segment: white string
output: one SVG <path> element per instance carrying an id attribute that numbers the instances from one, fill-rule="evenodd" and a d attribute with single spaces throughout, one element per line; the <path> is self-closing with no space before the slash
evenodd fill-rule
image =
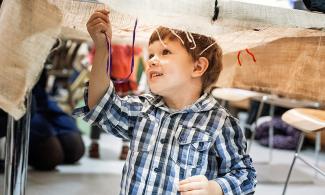
<path id="1" fill-rule="evenodd" d="M 183 45 L 184 45 L 184 42 L 181 38 L 174 30 L 170 29 L 170 30 L 172 33 L 174 35 L 180 40 Z"/>
<path id="2" fill-rule="evenodd" d="M 189 36 L 189 34 L 188 36 L 189 32 L 185 31 L 186 36 L 189 42 L 192 43 L 192 41 Z"/>
<path id="3" fill-rule="evenodd" d="M 194 38 L 191 33 L 189 33 L 190 37 L 191 38 L 193 43 L 193 47 L 189 49 L 193 49 L 192 50 L 196 48 L 196 43 L 194 39 Z"/>
<path id="4" fill-rule="evenodd" d="M 162 45 L 166 48 L 167 48 L 167 47 L 161 38 L 159 31 L 157 29 L 155 30 Z"/>
<path id="5" fill-rule="evenodd" d="M 204 49 L 199 55 L 201 55 L 207 50 L 215 44 L 217 43 L 215 42 L 213 43 Z"/>

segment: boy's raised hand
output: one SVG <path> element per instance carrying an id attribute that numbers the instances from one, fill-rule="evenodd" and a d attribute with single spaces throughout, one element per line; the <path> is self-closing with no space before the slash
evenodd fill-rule
<path id="1" fill-rule="evenodd" d="M 96 50 L 101 49 L 106 49 L 106 40 L 105 36 L 108 36 L 108 38 L 111 42 L 112 34 L 112 30 L 111 25 L 109 19 L 109 11 L 103 9 L 101 10 L 97 10 L 92 14 L 87 23 L 87 29 L 90 35 L 94 42 L 96 49 Z"/>
<path id="2" fill-rule="evenodd" d="M 180 181 L 179 186 L 179 190 L 181 193 L 181 195 L 223 195 L 223 193 L 219 184 L 215 181 L 210 181 L 203 175 L 196 175 L 198 176 L 193 176 L 185 179 L 185 180 Z"/>

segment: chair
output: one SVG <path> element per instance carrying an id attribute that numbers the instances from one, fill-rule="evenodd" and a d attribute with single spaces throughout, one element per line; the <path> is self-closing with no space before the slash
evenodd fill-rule
<path id="1" fill-rule="evenodd" d="M 237 101 L 241 101 L 254 97 L 258 97 L 262 95 L 261 93 L 256 92 L 247 90 L 232 88 L 214 88 L 211 92 L 212 95 L 218 99 L 222 100 L 221 101 L 221 105 L 225 107 L 226 101 L 232 101 L 236 102 Z"/>
<path id="2" fill-rule="evenodd" d="M 299 140 L 294 157 L 292 162 L 288 173 L 283 191 L 283 195 L 285 194 L 296 159 L 299 159 L 312 168 L 317 172 L 324 176 L 325 176 L 325 172 L 318 168 L 317 163 L 318 165 L 318 156 L 320 149 L 320 131 L 325 130 L 325 110 L 321 110 L 302 108 L 295 108 L 289 110 L 282 115 L 282 120 L 301 131 L 300 139 Z M 316 133 L 316 138 L 315 151 L 316 161 L 315 166 L 305 160 L 300 154 L 301 148 L 304 140 L 305 134 L 309 133 Z"/>
<path id="3" fill-rule="evenodd" d="M 257 119 L 261 116 L 264 105 L 264 104 L 268 104 L 270 105 L 269 116 L 274 117 L 275 106 L 277 106 L 289 109 L 297 108 L 301 107 L 306 108 L 317 108 L 321 107 L 321 103 L 307 100 L 298 100 L 284 97 L 280 97 L 276 95 L 268 94 L 269 95 L 263 94 L 262 98 L 257 96 L 253 97 L 252 98 L 252 99 L 257 100 L 261 102 L 258 111 L 255 122 L 253 123 L 254 125 L 252 129 L 251 127 L 252 133 L 252 135 L 250 139 L 253 140 L 255 139 L 256 127 Z M 274 130 L 273 126 L 270 126 L 269 131 L 269 152 L 269 158 L 268 162 L 269 164 L 272 160 L 273 156 L 273 144 Z M 251 146 L 249 146 L 248 151 L 250 151 Z M 250 144 L 251 145 L 252 141 Z"/>
<path id="4" fill-rule="evenodd" d="M 261 102 L 258 108 L 257 114 L 255 120 L 252 125 L 245 124 L 245 127 L 247 127 L 251 130 L 252 134 L 250 138 L 247 149 L 247 153 L 250 153 L 253 141 L 255 138 L 257 123 L 257 119 L 259 119 L 262 114 L 263 109 L 265 104 L 269 104 L 270 106 L 269 116 L 274 117 L 275 106 L 283 107 L 289 109 L 300 107 L 311 108 L 318 108 L 322 105 L 318 102 L 311 101 L 305 100 L 299 100 L 277 96 L 277 95 L 268 94 L 252 91 L 234 88 L 213 88 L 210 93 L 216 98 L 221 100 L 221 106 L 225 106 L 227 102 L 233 102 L 242 101 L 247 99 L 251 99 L 256 100 Z M 271 163 L 273 156 L 273 142 L 274 130 L 272 126 L 270 126 L 269 131 L 269 159 L 266 163 Z"/>

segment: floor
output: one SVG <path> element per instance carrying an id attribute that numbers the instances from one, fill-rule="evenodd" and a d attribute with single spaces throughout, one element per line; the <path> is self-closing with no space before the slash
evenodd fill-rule
<path id="1" fill-rule="evenodd" d="M 71 166 L 59 166 L 56 171 L 50 172 L 41 172 L 29 170 L 26 195 L 38 195 L 42 194 L 51 195 L 87 195 L 91 194 L 98 195 L 115 195 L 119 193 L 119 183 L 124 162 L 118 159 L 122 144 L 120 140 L 110 135 L 104 135 L 100 141 L 102 158 L 99 160 L 90 159 L 86 156 L 83 157 L 79 164 Z M 284 179 L 293 156 L 293 151 L 274 150 L 271 164 L 264 163 L 269 159 L 269 150 L 254 142 L 251 153 L 257 169 L 260 182 L 257 186 L 255 195 L 277 195 L 282 193 L 283 183 L 280 181 Z M 286 195 L 303 195 L 307 194 L 314 195 L 325 195 L 325 178 L 320 175 L 315 179 L 313 171 L 301 163 L 297 164 L 293 178 L 294 183 L 290 184 Z M 312 162 L 313 156 L 313 150 L 310 148 L 303 151 L 304 155 Z M 319 163 L 324 170 L 325 168 L 325 153 L 322 152 Z M 2 193 L 3 185 L 3 175 L 0 175 L 0 193 Z M 85 136 L 85 143 L 89 146 L 89 141 Z"/>

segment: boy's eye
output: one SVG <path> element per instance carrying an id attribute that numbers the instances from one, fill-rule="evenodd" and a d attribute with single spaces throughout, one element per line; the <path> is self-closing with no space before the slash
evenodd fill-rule
<path id="1" fill-rule="evenodd" d="M 170 50 L 166 49 L 165 48 L 162 52 L 162 56 L 163 55 L 171 54 Z"/>
<path id="2" fill-rule="evenodd" d="M 154 55 L 153 54 L 149 54 L 148 59 L 150 59 L 154 57 Z"/>

